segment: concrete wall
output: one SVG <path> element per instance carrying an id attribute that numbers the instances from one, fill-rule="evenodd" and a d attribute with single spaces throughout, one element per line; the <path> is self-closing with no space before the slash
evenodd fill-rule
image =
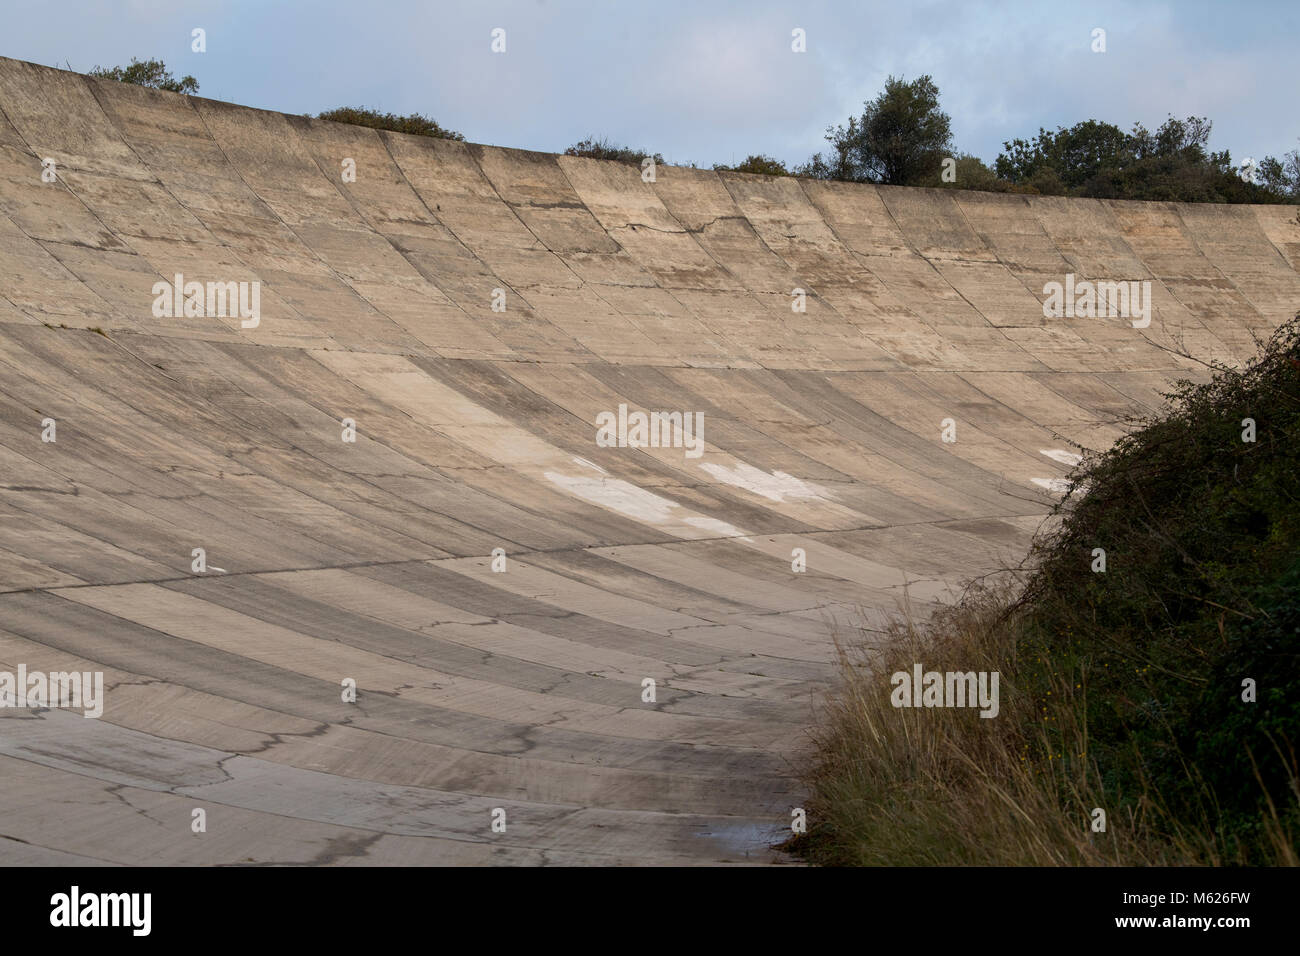
<path id="1" fill-rule="evenodd" d="M 143 89 L 0 58 L 0 670 L 102 670 L 108 690 L 101 720 L 65 710 L 0 709 L 0 861 L 428 863 L 764 861 L 802 796 L 790 776 L 815 695 L 833 677 L 833 636 L 877 631 L 907 595 L 918 614 L 953 595 L 960 581 L 1022 556 L 1077 448 L 1105 446 L 1123 433 L 1122 415 L 1156 409 L 1171 378 L 1205 376 L 1203 361 L 1236 362 L 1300 306 L 1300 227 L 1293 208 L 1114 202 L 811 182 L 661 166 L 653 184 L 625 165 L 392 134 Z M 1066 277 L 1150 282 L 1152 323 L 1138 330 L 1126 318 L 1044 318 L 1043 287 Z M 623 404 L 634 410 L 703 412 L 706 449 L 598 447 L 595 418 Z M 247 330 L 237 317 L 153 315 L 153 285 L 180 273 L 189 281 L 260 282 L 261 323 Z M 193 808 L 207 809 L 208 833 L 190 833 Z M 492 808 L 507 810 L 507 832 L 490 831 Z M 356 420 L 356 443 L 341 441 L 341 419 Z M 202 547 L 210 570 L 193 573 L 191 550 Z M 358 684 L 357 703 L 340 700 L 341 680 Z M 43 419 L 57 420 L 57 442 L 41 441 Z M 807 552 L 807 572 L 791 572 L 793 549 Z M 645 677 L 657 681 L 657 702 L 641 701 Z M 957 442 L 940 441 L 945 418 L 956 421 Z M 793 289 L 806 290 L 806 312 L 791 311 Z"/>

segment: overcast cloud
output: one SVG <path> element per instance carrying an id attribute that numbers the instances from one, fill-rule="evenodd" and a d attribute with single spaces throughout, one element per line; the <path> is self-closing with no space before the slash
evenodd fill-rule
<path id="1" fill-rule="evenodd" d="M 375 0 L 185 2 L 181 0 L 67 0 L 51 6 L 0 0 L 0 55 L 80 70 L 154 57 L 200 80 L 202 96 L 286 112 L 313 113 L 340 105 L 367 105 L 400 113 L 423 112 L 474 141 L 557 152 L 591 134 L 663 153 L 670 162 L 729 163 L 760 151 L 792 164 L 823 148 L 824 128 L 843 121 L 879 92 L 887 76 L 934 76 L 960 148 L 992 161 L 1006 139 L 1095 117 L 1128 128 L 1137 120 L 1154 129 L 1168 114 L 1208 116 L 1215 124 L 1211 147 L 1258 158 L 1300 148 L 1300 81 L 1295 67 L 1300 8 L 1296 2 L 1060 3 L 878 3 L 657 0 L 651 3 L 508 0 L 457 3 Z M 190 31 L 206 29 L 207 53 L 190 52 Z M 490 52 L 491 29 L 506 29 L 506 53 Z M 806 30 L 807 53 L 791 52 L 791 30 Z M 1095 27 L 1106 29 L 1106 53 L 1091 52 Z"/>

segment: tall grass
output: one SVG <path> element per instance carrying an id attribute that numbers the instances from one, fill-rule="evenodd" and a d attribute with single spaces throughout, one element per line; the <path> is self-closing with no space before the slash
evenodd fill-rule
<path id="1" fill-rule="evenodd" d="M 840 644 L 841 680 L 824 704 L 807 767 L 810 832 L 789 845 L 815 863 L 884 865 L 1296 865 L 1300 828 L 1300 777 L 1294 748 L 1300 732 L 1300 321 L 1284 326 L 1245 370 L 1219 369 L 1207 385 L 1180 384 L 1161 417 L 1144 422 L 1110 451 L 1089 457 L 1076 472 L 1056 530 L 1035 543 L 1029 572 L 1004 574 L 999 585 L 980 587 L 926 621 L 900 620 L 884 642 Z M 999 672 L 1000 713 L 988 720 L 971 708 L 895 708 L 889 677 L 918 663 L 927 671 Z M 1256 421 L 1257 441 L 1242 442 L 1242 419 Z M 1106 572 L 1092 570 L 1094 547 L 1107 551 Z M 1256 682 L 1256 701 L 1242 700 L 1245 678 Z"/>

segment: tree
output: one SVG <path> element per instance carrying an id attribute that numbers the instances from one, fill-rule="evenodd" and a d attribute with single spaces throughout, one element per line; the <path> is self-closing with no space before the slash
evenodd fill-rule
<path id="1" fill-rule="evenodd" d="M 1259 163 L 1257 174 L 1262 187 L 1280 196 L 1286 197 L 1293 202 L 1300 201 L 1300 151 L 1294 150 L 1284 155 L 1281 161 L 1269 155 Z"/>
<path id="2" fill-rule="evenodd" d="M 826 180 L 864 181 L 864 175 L 856 168 L 853 156 L 855 142 L 859 135 L 859 126 L 857 117 L 849 117 L 848 127 L 828 128 L 826 138 L 832 145 L 834 152 L 829 158 L 823 159 L 822 153 L 818 152 L 811 157 L 807 163 L 797 166 L 794 170 L 794 175 Z"/>
<path id="3" fill-rule="evenodd" d="M 995 169 L 999 177 L 1013 183 L 1030 183 L 1046 169 L 1051 169 L 1066 189 L 1077 189 L 1105 168 L 1120 169 L 1131 159 L 1129 137 L 1122 130 L 1112 124 L 1088 120 L 1068 129 L 1061 127 L 1054 133 L 1041 129 L 1033 140 L 1016 139 L 1003 144 L 1005 152 L 996 159 Z"/>
<path id="4" fill-rule="evenodd" d="M 909 83 L 889 76 L 884 89 L 875 100 L 866 102 L 861 117 L 849 119 L 848 125 L 828 129 L 826 137 L 834 149 L 834 156 L 826 161 L 818 154 L 796 172 L 817 177 L 902 185 L 938 185 L 942 160 L 952 152 L 951 118 L 939 109 L 939 90 L 930 76 L 924 75 Z"/>
<path id="5" fill-rule="evenodd" d="M 1029 141 L 1018 139 L 1006 143 L 994 166 L 1000 179 L 1044 193 L 1155 201 L 1274 203 L 1299 198 L 1290 188 L 1285 165 L 1269 157 L 1258 165 L 1256 175 L 1243 179 L 1227 151 L 1211 152 L 1207 146 L 1213 125 L 1205 117 L 1169 118 L 1153 133 L 1138 122 L 1128 134 L 1111 124 L 1090 120 L 1051 132 L 1040 129 L 1037 137 Z"/>
<path id="6" fill-rule="evenodd" d="M 994 171 L 978 157 L 968 153 L 961 153 L 954 156 L 953 177 L 951 182 L 943 181 L 942 175 L 937 185 L 942 188 L 998 192 L 1043 192 L 1045 189 L 1037 189 L 1027 184 L 1014 185 L 998 177 Z"/>
<path id="7" fill-rule="evenodd" d="M 1203 164 L 1213 157 L 1206 151 L 1213 123 L 1203 117 L 1189 117 L 1185 120 L 1179 120 L 1170 115 L 1154 134 L 1150 133 L 1139 123 L 1135 124 L 1128 141 L 1135 159 L 1140 160 L 1152 157 L 1178 157 L 1191 164 Z"/>
<path id="8" fill-rule="evenodd" d="M 343 107 L 320 113 L 316 118 L 320 119 L 415 135 L 419 135 L 464 142 L 464 136 L 460 133 L 443 128 L 433 119 L 418 113 L 401 116 L 363 107 Z"/>
<path id="9" fill-rule="evenodd" d="M 91 76 L 157 89 L 186 94 L 197 93 L 200 83 L 192 76 L 187 75 L 177 81 L 161 60 L 140 61 L 133 57 L 129 66 L 123 67 L 103 68 L 97 65 L 89 72 Z"/>
<path id="10" fill-rule="evenodd" d="M 741 163 L 733 167 L 722 164 L 713 164 L 713 171 L 731 171 L 774 176 L 787 176 L 792 175 L 783 163 L 771 157 L 761 154 L 755 154 L 749 156 Z"/>
<path id="11" fill-rule="evenodd" d="M 642 149 L 636 149 L 615 144 L 604 138 L 589 137 L 571 146 L 564 151 L 564 155 L 585 157 L 618 161 L 639 166 L 647 158 L 652 158 L 657 165 L 665 165 L 663 155 Z"/>

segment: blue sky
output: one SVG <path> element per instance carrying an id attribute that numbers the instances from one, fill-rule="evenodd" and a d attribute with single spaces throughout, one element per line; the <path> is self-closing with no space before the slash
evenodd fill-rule
<path id="1" fill-rule="evenodd" d="M 511 0 L 445 3 L 434 0 L 212 0 L 62 0 L 56 5 L 0 0 L 0 55 L 81 70 L 155 56 L 201 81 L 200 95 L 275 110 L 309 114 L 339 105 L 368 105 L 400 113 L 421 111 L 473 141 L 557 152 L 591 134 L 660 152 L 671 162 L 729 163 L 759 151 L 793 164 L 822 148 L 825 127 L 842 122 L 880 91 L 887 76 L 933 75 L 953 124 L 957 148 L 992 161 L 1006 139 L 1095 117 L 1128 128 L 1137 120 L 1154 129 L 1168 114 L 1208 116 L 1215 124 L 1211 147 L 1258 158 L 1300 148 L 1300 76 L 1295 69 L 1300 9 L 1297 2 L 1043 3 L 914 2 L 907 3 L 654 0 L 650 3 Z M 206 29 L 207 53 L 190 51 L 192 28 Z M 807 53 L 791 52 L 791 30 L 806 30 Z M 491 30 L 506 30 L 506 53 L 491 52 Z M 1106 29 L 1107 52 L 1092 52 L 1092 30 Z"/>

